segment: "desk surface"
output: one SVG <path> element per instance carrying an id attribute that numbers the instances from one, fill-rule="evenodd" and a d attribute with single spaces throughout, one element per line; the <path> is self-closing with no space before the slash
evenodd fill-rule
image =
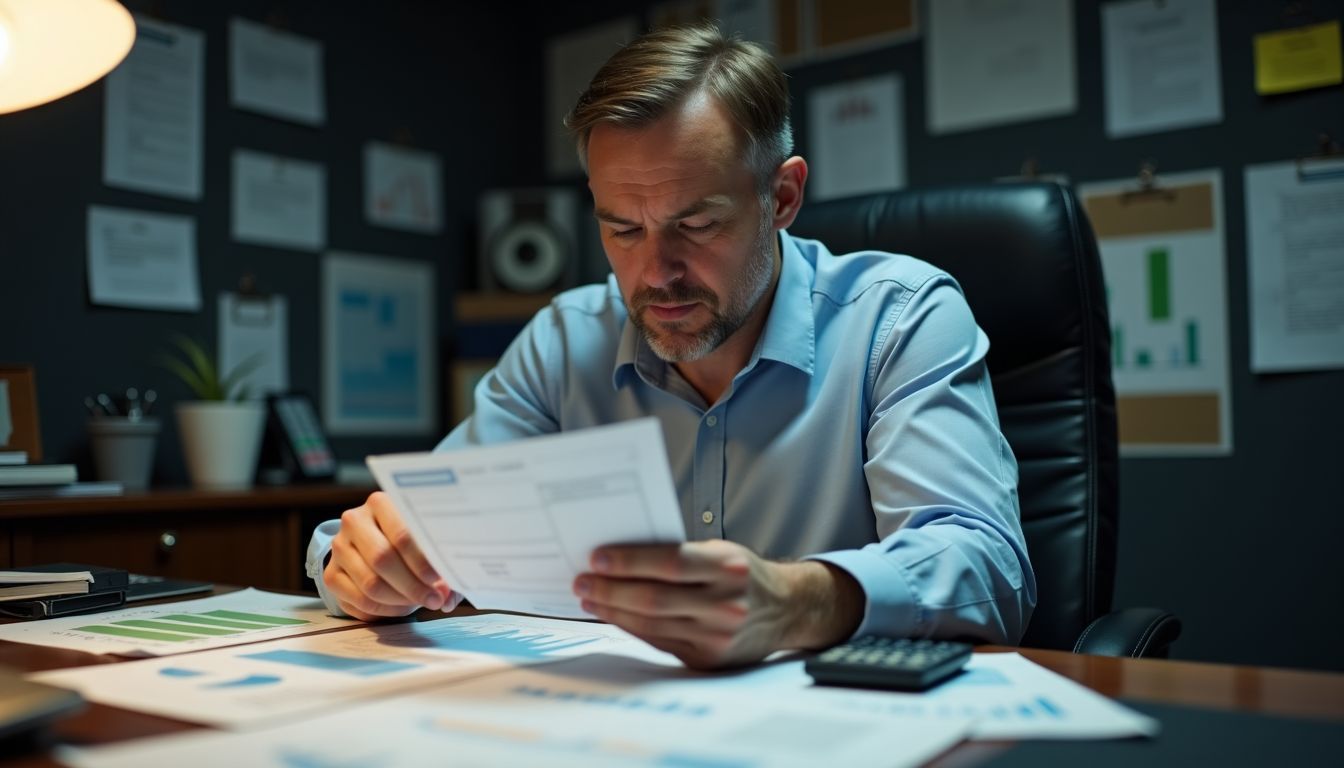
<path id="1" fill-rule="evenodd" d="M 1159 660 L 1141 660 L 1079 655 L 1060 651 L 984 646 L 976 650 L 991 652 L 1016 651 L 1035 662 L 1103 694 L 1132 701 L 1301 718 L 1344 724 L 1344 674 Z M 58 722 L 50 735 L 59 742 L 70 744 L 100 744 L 203 727 L 195 725 L 90 702 L 86 711 Z M 116 662 L 120 659 L 46 647 L 0 642 L 0 665 L 31 671 Z M 973 743 L 960 745 L 937 763 L 945 767 L 974 764 L 1004 747 Z M 3 768 L 58 765 L 39 749 L 33 749 L 17 759 L 0 759 Z M 423 618 L 441 618 L 440 612 L 424 612 Z M 454 614 L 476 613 L 469 609 L 461 609 Z"/>

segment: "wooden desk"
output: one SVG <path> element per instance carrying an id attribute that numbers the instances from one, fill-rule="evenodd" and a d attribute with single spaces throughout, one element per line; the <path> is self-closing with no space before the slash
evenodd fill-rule
<path id="1" fill-rule="evenodd" d="M 361 504 L 373 489 L 332 485 L 305 485 L 229 491 L 170 489 L 103 497 L 0 500 L 0 569 L 46 562 L 82 562 L 124 568 L 132 572 L 292 591 L 304 589 L 303 560 L 309 532 L 318 521 L 338 516 L 343 510 Z"/>
<path id="2" fill-rule="evenodd" d="M 1038 664 L 1111 697 L 1146 702 L 1295 717 L 1344 723 L 1344 674 L 1156 660 L 1142 660 L 1076 655 L 1068 652 L 984 646 L 978 651 L 1017 651 Z M 195 725 L 90 702 L 85 712 L 62 720 L 52 729 L 51 738 L 58 743 L 92 745 L 203 728 Z M 0 664 L 28 671 L 117 662 L 117 658 L 64 650 L 0 642 Z M 1004 743 L 965 742 L 936 762 L 940 766 L 971 765 L 1004 749 Z M 42 744 L 12 758 L 0 757 L 0 768 L 55 766 Z M 438 612 L 422 612 L 422 618 L 440 618 Z M 476 613 L 468 608 L 462 613 Z"/>

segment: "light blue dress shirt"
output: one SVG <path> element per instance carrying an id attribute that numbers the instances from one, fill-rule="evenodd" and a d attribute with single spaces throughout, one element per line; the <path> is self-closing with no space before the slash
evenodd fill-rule
<path id="1" fill-rule="evenodd" d="M 782 270 L 772 307 L 756 350 L 718 403 L 706 403 L 671 365 L 659 360 L 630 323 L 615 280 L 562 293 L 527 325 L 475 391 L 474 414 L 439 443 L 439 451 L 651 416 L 660 420 L 688 539 L 729 539 L 771 559 L 815 559 L 830 563 L 854 576 L 866 595 L 865 615 L 856 634 L 959 637 L 1014 644 L 1021 638 L 1037 596 L 1019 521 L 1016 462 L 1001 431 L 984 360 L 988 345 L 953 278 L 915 258 L 869 251 L 835 257 L 821 243 L 781 234 Z M 321 563 L 339 523 L 331 521 L 319 528 L 310 548 L 309 574 L 321 585 Z"/>

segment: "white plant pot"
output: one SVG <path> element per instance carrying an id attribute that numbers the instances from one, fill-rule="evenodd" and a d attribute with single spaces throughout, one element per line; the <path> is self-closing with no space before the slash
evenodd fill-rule
<path id="1" fill-rule="evenodd" d="M 248 488 L 253 484 L 265 425 L 265 405 L 259 402 L 226 402 L 194 401 L 181 403 L 176 406 L 179 433 L 189 474 L 194 487 L 220 489 Z"/>

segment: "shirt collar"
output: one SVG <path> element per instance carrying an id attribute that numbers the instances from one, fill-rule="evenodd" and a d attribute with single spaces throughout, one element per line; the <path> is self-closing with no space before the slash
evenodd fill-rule
<path id="1" fill-rule="evenodd" d="M 779 236 L 781 251 L 781 272 L 769 314 L 754 353 L 745 370 L 753 369 L 758 359 L 764 358 L 789 365 L 809 375 L 814 373 L 815 347 L 815 331 L 811 295 L 811 289 L 814 267 L 805 259 L 793 238 L 781 229 Z M 613 371 L 612 386 L 618 390 L 632 370 L 651 385 L 662 388 L 666 386 L 667 366 L 652 350 L 627 316 L 624 324 Z"/>

